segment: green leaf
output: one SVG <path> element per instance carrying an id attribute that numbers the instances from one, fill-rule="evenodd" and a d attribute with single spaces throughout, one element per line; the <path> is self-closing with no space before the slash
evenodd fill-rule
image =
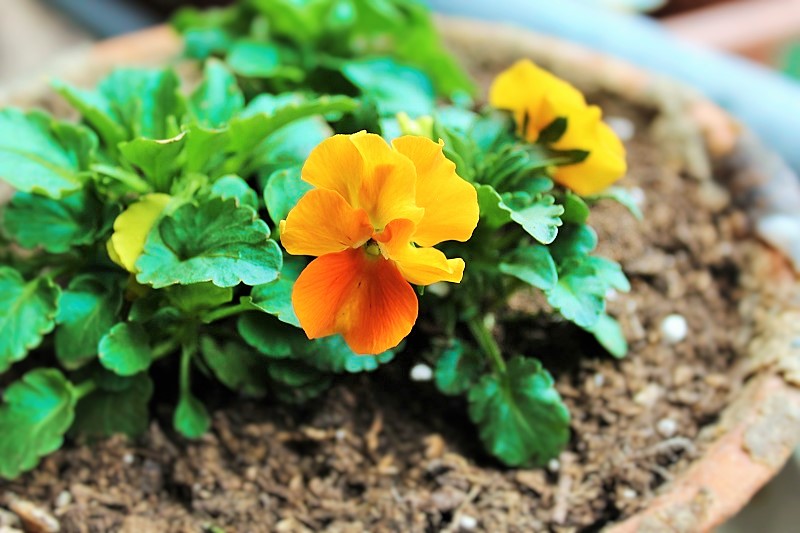
<path id="1" fill-rule="evenodd" d="M 176 284 L 186 285 L 209 281 L 220 287 L 231 287 L 243 282 L 248 285 L 257 285 L 271 282 L 277 278 L 282 264 L 282 256 L 278 244 L 269 238 L 269 228 L 250 207 L 236 205 L 236 200 L 213 198 L 200 205 L 186 204 L 161 219 L 156 230 L 150 232 L 142 254 L 135 266 L 140 270 L 137 279 L 140 283 L 153 285 L 156 289 Z"/>
<path id="2" fill-rule="evenodd" d="M 561 218 L 565 223 L 576 224 L 584 224 L 588 219 L 590 212 L 589 208 L 581 197 L 569 191 L 567 191 L 563 202 L 564 212 Z"/>
<path id="3" fill-rule="evenodd" d="M 173 417 L 173 424 L 176 430 L 185 437 L 191 439 L 196 439 L 202 437 L 209 429 L 211 425 L 211 418 L 206 408 L 200 400 L 199 400 L 188 391 L 180 395 L 178 404 Z"/>
<path id="4" fill-rule="evenodd" d="M 339 373 L 345 372 L 350 373 L 371 372 L 375 370 L 382 364 L 390 362 L 394 358 L 395 352 L 390 350 L 377 355 L 362 355 L 354 353 L 347 345 L 343 338 L 339 335 L 332 336 L 305 342 L 297 350 L 302 353 L 303 360 L 321 371 Z"/>
<path id="5" fill-rule="evenodd" d="M 124 141 L 128 138 L 126 128 L 115 119 L 111 103 L 103 95 L 93 92 L 79 89 L 59 80 L 53 80 L 52 85 L 54 90 L 62 96 L 74 108 L 83 116 L 84 120 L 94 128 L 105 145 L 115 151 L 117 144 Z"/>
<path id="6" fill-rule="evenodd" d="M 213 184 L 211 190 L 212 194 L 223 199 L 233 198 L 237 199 L 239 205 L 252 207 L 254 210 L 258 210 L 259 204 L 257 193 L 241 177 L 234 175 L 227 175 L 216 180 Z"/>
<path id="7" fill-rule="evenodd" d="M 506 373 L 501 379 L 494 375 L 486 375 L 469 391 L 470 417 L 479 426 L 481 439 L 488 450 L 508 466 L 542 465 L 559 454 L 569 440 L 569 413 L 554 386 L 552 377 L 536 360 L 517 357 L 508 362 Z"/>
<path id="8" fill-rule="evenodd" d="M 638 220 L 642 220 L 643 216 L 642 212 L 637 201 L 628 189 L 620 187 L 613 186 L 608 188 L 601 193 L 587 198 L 587 200 L 596 201 L 603 199 L 611 199 L 617 202 L 623 206 Z"/>
<path id="9" fill-rule="evenodd" d="M 330 376 L 302 362 L 293 360 L 274 360 L 268 367 L 268 371 L 273 382 L 272 387 L 275 394 L 281 401 L 292 403 L 302 403 L 319 396 L 329 387 L 332 380 Z"/>
<path id="10" fill-rule="evenodd" d="M 414 117 L 421 115 L 431 114 L 435 106 L 435 96 L 432 84 L 427 75 L 418 69 L 400 64 L 390 58 L 377 58 L 360 60 L 347 62 L 341 69 L 345 77 L 365 95 L 375 100 L 382 115 L 389 116 L 404 112 Z"/>
<path id="11" fill-rule="evenodd" d="M 631 288 L 629 281 L 623 272 L 621 267 L 618 263 L 602 257 L 592 256 L 583 260 L 594 268 L 596 276 L 602 280 L 608 288 L 613 288 L 621 292 L 629 292 Z"/>
<path id="12" fill-rule="evenodd" d="M 575 259 L 570 259 L 560 266 L 558 283 L 547 294 L 548 302 L 567 319 L 584 328 L 589 328 L 595 325 L 605 309 L 605 294 L 607 290 L 607 285 L 602 279 L 598 277 L 594 268 L 591 264 Z"/>
<path id="13" fill-rule="evenodd" d="M 558 117 L 543 129 L 539 134 L 537 139 L 537 143 L 545 145 L 554 143 L 561 139 L 566 131 L 567 130 L 568 122 L 566 117 Z"/>
<path id="14" fill-rule="evenodd" d="M 277 359 L 290 357 L 297 346 L 302 346 L 307 340 L 301 330 L 284 323 L 269 315 L 251 312 L 240 315 L 237 324 L 238 331 L 244 341 L 260 353 L 268 357 Z"/>
<path id="15" fill-rule="evenodd" d="M 115 392 L 99 388 L 87 395 L 79 401 L 76 408 L 75 420 L 70 430 L 70 434 L 75 434 L 89 440 L 104 438 L 121 433 L 133 439 L 143 434 L 147 429 L 150 420 L 148 407 L 153 391 L 153 382 L 144 372 L 128 378 L 119 378 L 125 380 L 125 386 Z"/>
<path id="16" fill-rule="evenodd" d="M 0 266 L 0 373 L 4 372 L 15 362 L 24 359 L 28 352 L 40 344 L 45 334 L 53 330 L 61 292 L 59 287 L 49 278 L 37 278 L 27 283 L 17 271 L 9 267 Z"/>
<path id="17" fill-rule="evenodd" d="M 596 248 L 598 240 L 596 232 L 589 225 L 578 225 L 566 224 L 560 231 L 556 240 L 549 247 L 551 253 L 556 262 L 560 263 L 571 257 L 580 257 L 585 256 Z"/>
<path id="18" fill-rule="evenodd" d="M 500 207 L 509 211 L 511 219 L 520 225 L 530 235 L 543 244 L 550 244 L 555 240 L 558 233 L 558 228 L 562 223 L 560 217 L 565 209 L 559 205 L 554 205 L 554 198 L 549 195 L 541 195 L 531 200 L 527 194 L 506 194 Z"/>
<path id="19" fill-rule="evenodd" d="M 201 311 L 213 309 L 230 302 L 233 297 L 233 292 L 232 288 L 222 288 L 210 283 L 198 283 L 189 285 L 175 285 L 166 289 L 167 298 L 173 306 L 185 313 L 192 314 Z"/>
<path id="20" fill-rule="evenodd" d="M 10 108 L 0 111 L 0 179 L 4 180 L 18 190 L 58 198 L 67 193 L 81 189 L 86 178 L 84 173 L 87 169 L 89 160 L 97 142 L 89 130 L 76 125 L 62 124 L 56 122 L 45 113 L 38 111 L 26 113 L 16 109 Z"/>
<path id="21" fill-rule="evenodd" d="M 177 135 L 176 125 L 185 112 L 186 104 L 185 99 L 179 91 L 180 81 L 176 73 L 170 69 L 155 70 L 151 69 L 122 68 L 113 72 L 98 84 L 99 96 L 107 101 L 112 114 L 112 118 L 126 129 L 128 139 L 143 137 L 154 139 L 168 139 Z"/>
<path id="22" fill-rule="evenodd" d="M 294 284 L 300 272 L 305 266 L 306 262 L 299 258 L 291 256 L 285 256 L 283 267 L 278 279 L 270 283 L 254 287 L 251 294 L 251 303 L 263 311 L 276 317 L 281 321 L 296 327 L 300 327 L 299 321 L 294 311 L 291 297 Z"/>
<path id="23" fill-rule="evenodd" d="M 558 275 L 555 263 L 547 247 L 536 244 L 519 248 L 510 253 L 504 262 L 499 265 L 499 270 L 504 273 L 515 277 L 526 283 L 543 290 L 547 291 L 552 289 L 558 281 Z"/>
<path id="24" fill-rule="evenodd" d="M 607 314 L 602 314 L 595 324 L 586 330 L 592 333 L 599 343 L 614 357 L 618 359 L 626 357 L 628 350 L 628 345 L 622 329 L 617 321 Z"/>
<path id="25" fill-rule="evenodd" d="M 73 370 L 82 366 L 97 355 L 99 342 L 110 330 L 117 321 L 117 316 L 122 305 L 122 293 L 118 278 L 110 276 L 81 275 L 73 279 L 61 296 L 57 318 L 58 327 L 55 333 L 55 351 L 60 363 L 68 370 Z"/>
<path id="26" fill-rule="evenodd" d="M 508 210 L 504 208 L 502 198 L 498 192 L 491 185 L 478 185 L 477 190 L 481 221 L 490 229 L 497 229 L 510 222 L 511 218 Z"/>
<path id="27" fill-rule="evenodd" d="M 200 349 L 205 362 L 219 381 L 229 388 L 251 397 L 262 397 L 267 394 L 268 363 L 263 356 L 244 346 L 239 343 L 230 341 L 223 344 L 209 336 L 203 336 L 200 342 Z"/>
<path id="28" fill-rule="evenodd" d="M 286 64 L 282 56 L 281 49 L 274 44 L 248 40 L 239 40 L 232 46 L 226 59 L 228 64 L 233 71 L 242 76 L 246 77 L 271 79 L 275 78 L 284 79 L 296 82 L 302 81 L 306 73 L 298 67 Z"/>
<path id="29" fill-rule="evenodd" d="M 137 138 L 129 142 L 118 144 L 123 159 L 137 168 L 143 173 L 156 192 L 170 193 L 172 181 L 182 166 L 181 155 L 185 147 L 187 136 L 185 131 L 170 139 L 158 140 L 143 138 Z"/>
<path id="30" fill-rule="evenodd" d="M 153 354 L 149 344 L 150 340 L 147 332 L 141 324 L 132 322 L 123 322 L 115 325 L 101 340 L 98 347 L 100 363 L 107 369 L 121 376 L 132 376 L 147 369 L 153 361 Z"/>
<path id="31" fill-rule="evenodd" d="M 194 117 L 202 126 L 210 128 L 220 128 L 224 126 L 244 109 L 245 100 L 234 76 L 223 63 L 215 59 L 210 59 L 205 65 L 203 82 L 192 94 L 189 100 L 189 108 Z"/>
<path id="32" fill-rule="evenodd" d="M 298 102 L 293 101 L 279 107 L 270 112 L 263 112 L 250 116 L 246 114 L 231 121 L 230 125 L 231 149 L 237 153 L 248 153 L 257 147 L 270 135 L 291 123 L 307 117 L 332 113 L 347 113 L 357 110 L 359 106 L 357 101 L 344 96 L 324 96 L 311 100 Z"/>
<path id="33" fill-rule="evenodd" d="M 42 457 L 55 451 L 61 447 L 64 435 L 73 422 L 76 397 L 73 387 L 58 370 L 41 368 L 29 372 L 8 387 L 3 395 L 4 403 L 0 408 L 0 476 L 10 480 L 23 472 L 34 468 Z"/>
<path id="34" fill-rule="evenodd" d="M 480 353 L 456 339 L 452 339 L 449 344 L 442 351 L 437 360 L 434 372 L 434 376 L 437 387 L 444 394 L 452 396 L 462 394 L 471 388 L 481 375 L 486 365 L 485 361 Z"/>
<path id="35" fill-rule="evenodd" d="M 5 210 L 4 223 L 6 232 L 23 248 L 41 247 L 47 252 L 57 254 L 65 253 L 74 247 L 89 245 L 100 239 L 109 229 L 119 211 L 118 207 L 111 203 L 102 204 L 94 194 L 86 190 L 81 190 L 59 199 L 54 199 L 36 194 L 17 192 Z"/>
<path id="36" fill-rule="evenodd" d="M 299 167 L 290 167 L 286 169 L 279 170 L 271 174 L 264 189 L 264 200 L 271 218 L 276 225 L 286 218 L 290 210 L 297 204 L 304 194 L 314 188 L 310 184 L 302 180 Z"/>

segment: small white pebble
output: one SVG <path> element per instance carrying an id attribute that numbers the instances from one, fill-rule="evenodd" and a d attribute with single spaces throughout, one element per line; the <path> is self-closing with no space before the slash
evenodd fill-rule
<path id="1" fill-rule="evenodd" d="M 606 118 L 606 122 L 617 135 L 621 141 L 626 142 L 630 140 L 634 137 L 636 129 L 634 123 L 627 118 L 615 116 L 610 116 Z"/>
<path id="2" fill-rule="evenodd" d="M 410 377 L 412 381 L 419 382 L 425 382 L 433 380 L 433 371 L 429 365 L 421 363 L 412 367 L 410 373 Z"/>
<path id="3" fill-rule="evenodd" d="M 560 469 L 560 463 L 558 459 L 552 459 L 548 462 L 547 467 L 550 472 L 555 473 L 559 471 Z"/>
<path id="4" fill-rule="evenodd" d="M 345 440 L 347 434 L 345 430 L 343 429 L 339 429 L 335 432 L 335 436 L 336 440 L 340 442 Z"/>
<path id="5" fill-rule="evenodd" d="M 122 458 L 123 463 L 127 465 L 130 465 L 134 463 L 135 458 L 133 454 L 129 453 L 125 453 Z"/>
<path id="6" fill-rule="evenodd" d="M 646 193 L 642 188 L 638 187 L 630 188 L 628 192 L 631 198 L 638 207 L 641 208 L 644 206 L 646 199 Z"/>
<path id="7" fill-rule="evenodd" d="M 594 383 L 597 388 L 601 387 L 604 385 L 605 379 L 604 375 L 600 373 L 596 373 L 593 377 Z"/>
<path id="8" fill-rule="evenodd" d="M 615 289 L 611 288 L 606 291 L 605 295 L 605 299 L 608 301 L 614 301 L 618 299 L 619 294 Z"/>
<path id="9" fill-rule="evenodd" d="M 55 500 L 55 507 L 59 509 L 63 508 L 71 504 L 73 499 L 70 491 L 64 490 L 59 493 Z"/>
<path id="10" fill-rule="evenodd" d="M 677 423 L 673 420 L 669 418 L 665 418 L 660 420 L 657 424 L 656 428 L 658 432 L 662 437 L 667 438 L 674 436 L 677 431 Z"/>
<path id="11" fill-rule="evenodd" d="M 664 318 L 661 324 L 661 331 L 663 339 L 669 344 L 675 344 L 684 340 L 688 333 L 688 325 L 686 320 L 682 315 L 676 314 L 671 314 Z"/>
<path id="12" fill-rule="evenodd" d="M 443 298 L 449 295 L 451 289 L 449 284 L 445 282 L 438 282 L 430 285 L 426 287 L 426 291 L 431 293 L 436 296 Z"/>
<path id="13" fill-rule="evenodd" d="M 622 496 L 627 499 L 631 500 L 636 499 L 638 495 L 636 491 L 630 488 L 627 488 L 622 491 Z"/>
<path id="14" fill-rule="evenodd" d="M 471 531 L 477 528 L 478 522 L 476 518 L 469 515 L 462 515 L 459 520 L 459 527 L 464 530 Z"/>

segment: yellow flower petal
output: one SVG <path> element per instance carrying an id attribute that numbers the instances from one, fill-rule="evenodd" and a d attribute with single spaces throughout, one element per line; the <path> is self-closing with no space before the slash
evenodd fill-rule
<path id="1" fill-rule="evenodd" d="M 302 178 L 318 188 L 338 192 L 352 208 L 360 208 L 366 211 L 374 227 L 381 229 L 395 218 L 421 219 L 423 212 L 415 203 L 416 170 L 409 160 L 393 150 L 380 136 L 363 132 L 351 135 L 337 135 L 324 141 L 312 151 L 302 170 Z"/>
<path id="2" fill-rule="evenodd" d="M 496 77 L 490 89 L 489 101 L 492 106 L 500 109 L 512 111 L 518 124 L 522 125 L 527 120 L 528 128 L 525 134 L 528 141 L 535 142 L 540 131 L 548 125 L 555 117 L 547 118 L 542 116 L 542 108 L 547 98 L 559 108 L 580 108 L 586 105 L 583 95 L 570 84 L 539 67 L 529 60 L 524 59 L 519 61 Z"/>
<path id="3" fill-rule="evenodd" d="M 289 213 L 286 220 L 281 224 L 281 241 L 289 254 L 319 256 L 363 245 L 372 236 L 373 228 L 365 210 L 352 208 L 338 192 L 324 189 L 315 189 L 306 193 Z"/>
<path id="4" fill-rule="evenodd" d="M 589 151 L 589 156 L 582 162 L 577 164 L 557 167 L 554 176 L 556 181 L 583 196 L 598 194 L 626 174 L 627 168 L 624 145 L 609 126 L 602 121 L 600 108 L 591 105 L 583 112 L 570 116 L 568 128 L 563 137 L 552 146 L 557 149 L 579 149 Z"/>
<path id="5" fill-rule="evenodd" d="M 404 136 L 393 141 L 394 149 L 409 158 L 415 166 L 417 175 L 416 192 L 416 204 L 425 210 L 423 217 L 417 224 L 416 230 L 411 240 L 422 246 L 432 246 L 447 240 L 466 241 L 470 238 L 478 222 L 479 214 L 476 189 L 469 183 L 457 175 L 455 164 L 446 158 L 443 152 L 443 142 L 437 143 L 422 137 Z"/>
<path id="6" fill-rule="evenodd" d="M 412 221 L 400 219 L 390 223 L 382 233 L 375 235 L 375 240 L 379 242 L 381 250 L 386 257 L 394 262 L 401 274 L 409 283 L 425 286 L 442 281 L 459 283 L 463 276 L 465 265 L 462 259 L 448 259 L 441 251 L 428 247 L 416 247 L 411 244 L 410 239 L 416 228 Z"/>
<path id="7" fill-rule="evenodd" d="M 160 217 L 164 209 L 172 198 L 168 194 L 155 193 L 146 195 L 131 205 L 117 217 L 114 223 L 114 231 L 108 244 L 109 255 L 113 261 L 132 273 L 136 272 L 135 264 L 142 252 L 148 235 L 150 231 Z"/>

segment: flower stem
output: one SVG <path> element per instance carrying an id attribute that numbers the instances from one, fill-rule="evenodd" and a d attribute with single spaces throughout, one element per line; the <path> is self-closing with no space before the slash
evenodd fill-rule
<path id="1" fill-rule="evenodd" d="M 244 301 L 231 306 L 218 308 L 203 315 L 202 322 L 207 324 L 248 311 L 256 309 L 249 301 Z"/>
<path id="2" fill-rule="evenodd" d="M 191 368 L 191 362 L 196 350 L 196 340 L 185 339 L 182 344 L 180 368 L 180 389 L 181 395 L 187 394 L 190 390 L 191 384 L 190 380 Z"/>
<path id="3" fill-rule="evenodd" d="M 499 376 L 505 375 L 506 369 L 506 365 L 500 348 L 496 340 L 489 330 L 486 326 L 481 316 L 477 315 L 468 320 L 467 324 L 471 332 L 481 348 L 488 357 L 495 374 Z"/>
<path id="4" fill-rule="evenodd" d="M 93 380 L 89 379 L 79 384 L 74 386 L 74 391 L 76 399 L 79 400 L 83 398 L 95 390 L 97 387 L 96 383 Z"/>

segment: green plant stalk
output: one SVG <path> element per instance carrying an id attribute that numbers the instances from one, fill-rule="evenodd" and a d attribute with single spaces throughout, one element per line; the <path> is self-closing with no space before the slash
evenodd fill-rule
<path id="1" fill-rule="evenodd" d="M 191 363 L 197 348 L 196 344 L 196 340 L 185 338 L 182 343 L 179 384 L 180 386 L 180 393 L 182 396 L 188 394 L 191 389 Z"/>
<path id="2" fill-rule="evenodd" d="M 233 316 L 237 315 L 243 312 L 255 310 L 254 306 L 248 302 L 242 302 L 231 306 L 218 308 L 203 315 L 201 319 L 203 323 L 207 324 Z"/>
<path id="3" fill-rule="evenodd" d="M 96 383 L 93 380 L 89 379 L 84 381 L 79 384 L 74 386 L 74 393 L 76 400 L 80 400 L 94 391 L 97 387 Z"/>
<path id="4" fill-rule="evenodd" d="M 488 357 L 494 373 L 500 377 L 505 376 L 506 372 L 506 365 L 501 350 L 494 337 L 485 325 L 481 316 L 477 315 L 468 320 L 467 324 L 472 334 L 482 350 Z"/>

